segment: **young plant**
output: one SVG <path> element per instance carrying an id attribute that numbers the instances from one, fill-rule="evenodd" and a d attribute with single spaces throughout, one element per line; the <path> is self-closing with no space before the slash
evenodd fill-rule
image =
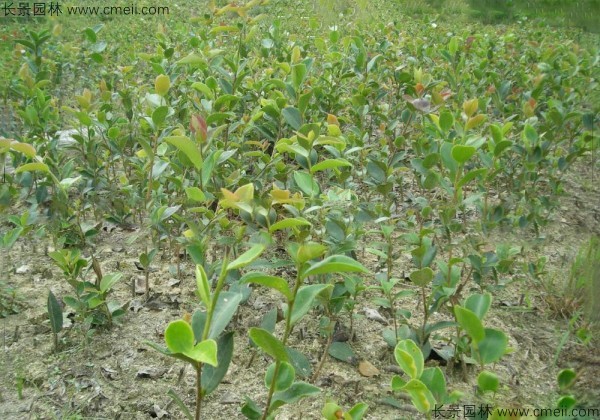
<path id="1" fill-rule="evenodd" d="M 360 402 L 356 404 L 348 411 L 344 411 L 339 405 L 332 401 L 328 401 L 325 405 L 321 413 L 325 420 L 362 420 L 367 411 L 369 407 L 367 404 Z"/>
<path id="2" fill-rule="evenodd" d="M 266 382 L 268 390 L 266 406 L 261 410 L 257 403 L 248 398 L 242 410 L 247 417 L 265 419 L 274 417 L 276 410 L 282 405 L 292 403 L 304 397 L 318 392 L 318 388 L 303 382 L 294 382 L 295 373 L 294 368 L 291 364 L 286 345 L 293 328 L 311 308 L 316 297 L 323 293 L 331 294 L 332 284 L 322 284 L 302 285 L 310 277 L 333 273 L 354 272 L 368 272 L 365 268 L 355 260 L 346 256 L 334 255 L 321 260 L 317 260 L 327 251 L 325 246 L 315 243 L 298 244 L 293 242 L 288 248 L 288 253 L 294 262 L 297 272 L 296 281 L 291 289 L 285 279 L 256 272 L 248 273 L 239 280 L 243 283 L 255 283 L 276 290 L 284 297 L 286 303 L 284 307 L 285 328 L 282 340 L 277 339 L 268 331 L 258 328 L 250 329 L 250 336 L 254 343 L 274 359 L 274 363 L 267 372 Z"/>
<path id="3" fill-rule="evenodd" d="M 484 294 L 473 294 L 466 299 L 463 306 L 457 305 L 454 306 L 454 312 L 455 318 L 458 324 L 456 342 L 455 357 L 467 352 L 474 358 L 483 370 L 485 365 L 498 361 L 507 352 L 508 339 L 504 332 L 497 329 L 489 328 L 485 328 L 482 322 L 491 305 L 492 299 L 491 294 L 488 293 Z M 465 331 L 467 335 L 460 335 L 461 330 Z"/>
<path id="4" fill-rule="evenodd" d="M 413 404 L 418 411 L 425 414 L 430 418 L 432 410 L 438 405 L 453 404 L 457 402 L 462 396 L 462 392 L 456 391 L 448 393 L 446 386 L 446 381 L 443 373 L 439 367 L 431 367 L 425 368 L 423 355 L 419 347 L 410 339 L 399 341 L 394 350 L 394 354 L 396 361 L 402 370 L 408 377 L 408 382 L 398 375 L 396 375 L 392 378 L 391 387 L 393 391 L 400 391 L 408 394 Z"/>
<path id="5" fill-rule="evenodd" d="M 145 298 L 148 299 L 150 290 L 149 283 L 150 267 L 156 255 L 158 250 L 157 248 L 153 248 L 150 252 L 147 251 L 139 255 L 139 263 L 144 273 L 145 281 Z"/>
<path id="6" fill-rule="evenodd" d="M 107 325 L 105 326 L 112 327 L 114 319 L 127 313 L 118 302 L 107 300 L 112 288 L 122 277 L 122 273 L 114 273 L 102 275 L 96 262 L 95 272 L 98 280 L 94 283 L 87 282 L 85 278 L 79 279 L 82 274 L 82 270 L 90 265 L 90 261 L 80 256 L 80 251 L 76 249 L 70 250 L 52 251 L 49 255 L 58 267 L 62 269 L 67 281 L 73 288 L 76 296 L 64 296 L 63 301 L 75 310 L 78 316 L 90 327 Z"/>
<path id="7" fill-rule="evenodd" d="M 225 255 L 221 265 L 221 269 L 215 286 L 211 289 L 208 277 L 202 265 L 196 265 L 197 294 L 206 311 L 196 311 L 191 318 L 191 324 L 184 319 L 171 322 L 165 331 L 165 339 L 167 349 L 151 342 L 145 342 L 151 347 L 163 354 L 186 362 L 191 365 L 196 373 L 196 397 L 195 416 L 196 420 L 200 418 L 203 399 L 209 394 L 215 390 L 226 374 L 233 355 L 233 333 L 222 334 L 237 310 L 243 296 L 239 293 L 222 290 L 229 272 L 242 268 L 254 261 L 265 249 L 263 245 L 255 245 L 232 262 L 228 262 L 228 254 Z"/>
<path id="8" fill-rule="evenodd" d="M 48 295 L 47 308 L 48 313 L 51 327 L 54 339 L 54 347 L 56 353 L 58 350 L 58 335 L 63 327 L 63 317 L 62 308 L 52 291 L 50 290 Z"/>

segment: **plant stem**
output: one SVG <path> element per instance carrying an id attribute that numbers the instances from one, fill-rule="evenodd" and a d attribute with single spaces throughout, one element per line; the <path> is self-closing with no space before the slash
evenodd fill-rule
<path id="1" fill-rule="evenodd" d="M 279 371 L 281 363 L 280 361 L 276 361 L 272 382 L 270 386 L 266 405 L 261 420 L 266 420 L 270 410 L 269 410 L 274 392 L 275 391 L 276 379 L 278 376 Z"/>
<path id="2" fill-rule="evenodd" d="M 200 419 L 200 415 L 203 395 L 202 396 L 201 379 L 202 367 L 202 363 L 199 363 L 196 367 L 196 403 L 195 416 L 195 420 L 199 420 Z"/>
<path id="3" fill-rule="evenodd" d="M 336 321 L 333 321 L 331 332 L 329 335 L 319 363 L 312 377 L 311 378 L 311 382 L 314 383 L 318 378 L 321 370 L 324 365 L 328 355 L 328 350 L 331 344 L 332 344 L 334 332 Z"/>
<path id="4" fill-rule="evenodd" d="M 424 316 L 422 325 L 421 340 L 421 345 L 425 345 L 425 330 L 428 319 L 429 313 L 427 307 L 426 295 L 425 290 L 425 286 L 421 287 L 423 304 Z"/>

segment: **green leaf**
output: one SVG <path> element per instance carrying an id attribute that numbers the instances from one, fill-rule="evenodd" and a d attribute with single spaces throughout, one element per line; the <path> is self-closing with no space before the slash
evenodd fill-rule
<path id="1" fill-rule="evenodd" d="M 202 164 L 201 177 L 203 185 L 207 185 L 209 182 L 216 163 L 216 159 L 222 152 L 220 149 L 211 153 Z"/>
<path id="2" fill-rule="evenodd" d="M 40 162 L 32 162 L 34 163 L 29 163 L 22 165 L 17 168 L 16 167 L 15 173 L 28 172 L 39 171 L 43 172 L 50 173 L 49 167 L 44 163 Z"/>
<path id="3" fill-rule="evenodd" d="M 482 114 L 478 114 L 468 119 L 468 120 L 465 126 L 465 131 L 467 131 L 473 128 L 475 128 L 481 124 L 486 120 L 486 116 Z"/>
<path id="4" fill-rule="evenodd" d="M 455 175 L 458 168 L 456 161 L 452 157 L 452 153 L 453 147 L 452 143 L 444 142 L 441 148 L 440 154 L 445 167 L 450 171 L 451 178 L 455 178 Z"/>
<path id="5" fill-rule="evenodd" d="M 539 137 L 534 127 L 529 124 L 525 124 L 524 131 L 523 129 L 522 137 L 526 144 L 528 145 L 537 143 Z"/>
<path id="6" fill-rule="evenodd" d="M 293 384 L 295 377 L 295 369 L 290 363 L 286 362 L 279 362 L 279 367 L 275 381 L 275 391 L 283 391 L 289 388 Z M 265 387 L 270 388 L 272 383 L 274 379 L 274 375 L 277 364 L 277 362 L 273 362 L 267 369 L 265 377 Z"/>
<path id="7" fill-rule="evenodd" d="M 346 342 L 332 342 L 328 350 L 328 354 L 332 357 L 343 362 L 349 363 L 354 365 L 357 359 L 356 355 L 350 345 Z"/>
<path id="8" fill-rule="evenodd" d="M 62 309 L 58 301 L 52 291 L 49 291 L 47 304 L 47 308 L 50 322 L 51 329 L 54 334 L 58 334 L 62 330 L 63 326 L 63 318 Z"/>
<path id="9" fill-rule="evenodd" d="M 280 221 L 270 226 L 269 231 L 272 232 L 288 228 L 295 228 L 301 226 L 312 226 L 312 224 L 305 219 L 300 217 L 296 218 L 287 218 Z"/>
<path id="10" fill-rule="evenodd" d="M 296 296 L 291 316 L 291 326 L 295 325 L 311 308 L 315 297 L 326 289 L 332 289 L 334 285 L 328 284 L 314 284 L 300 287 Z"/>
<path id="11" fill-rule="evenodd" d="M 457 305 L 454 308 L 454 312 L 458 323 L 467 333 L 471 337 L 475 343 L 479 343 L 481 341 L 485 338 L 485 332 L 482 324 L 478 317 L 475 313 L 470 310 Z"/>
<path id="12" fill-rule="evenodd" d="M 282 342 L 275 337 L 269 332 L 263 329 L 254 327 L 249 329 L 249 335 L 253 342 L 266 353 L 278 361 L 288 361 L 288 357 Z"/>
<path id="13" fill-rule="evenodd" d="M 188 420 L 193 420 L 194 418 L 189 410 L 185 404 L 181 399 L 175 392 L 174 390 L 170 389 L 167 393 L 173 400 L 184 414 Z"/>
<path id="14" fill-rule="evenodd" d="M 165 340 L 170 351 L 174 353 L 183 353 L 190 350 L 193 346 L 194 342 L 193 332 L 190 325 L 183 320 L 179 320 L 170 322 L 165 332 Z"/>
<path id="15" fill-rule="evenodd" d="M 26 156 L 30 158 L 34 158 L 36 156 L 36 152 L 35 148 L 31 145 L 27 143 L 17 142 L 18 141 L 14 141 L 9 144 L 10 149 L 17 151 L 24 154 Z"/>
<path id="16" fill-rule="evenodd" d="M 496 392 L 498 388 L 499 384 L 499 380 L 496 374 L 489 371 L 483 370 L 478 376 L 477 381 L 478 387 L 481 392 Z"/>
<path id="17" fill-rule="evenodd" d="M 366 273 L 369 271 L 361 264 L 352 258 L 341 255 L 333 255 L 312 265 L 302 273 L 302 278 L 331 273 L 358 272 Z"/>
<path id="18" fill-rule="evenodd" d="M 338 405 L 332 402 L 327 402 L 322 410 L 321 414 L 322 416 L 325 420 L 339 420 L 340 418 L 337 414 L 342 411 L 342 408 Z"/>
<path id="19" fill-rule="evenodd" d="M 278 291 L 284 295 L 288 301 L 292 299 L 293 296 L 291 291 L 286 280 L 280 277 L 267 275 L 260 272 L 252 272 L 245 275 L 240 279 L 240 283 L 252 283 L 261 285 Z"/>
<path id="20" fill-rule="evenodd" d="M 310 196 L 314 196 L 320 193 L 320 188 L 318 184 L 314 180 L 310 173 L 299 171 L 294 171 L 294 180 L 296 184 L 306 195 Z"/>
<path id="21" fill-rule="evenodd" d="M 216 367 L 209 365 L 203 367 L 201 381 L 201 386 L 205 393 L 207 395 L 213 392 L 222 381 L 228 370 L 233 355 L 234 345 L 233 332 L 229 332 L 221 336 L 217 341 L 217 361 L 218 363 Z"/>
<path id="22" fill-rule="evenodd" d="M 166 106 L 160 106 L 153 111 L 152 115 L 152 119 L 153 123 L 157 126 L 160 126 L 165 120 L 168 114 L 169 110 L 170 109 Z"/>
<path id="23" fill-rule="evenodd" d="M 295 349 L 290 347 L 286 347 L 286 352 L 288 356 L 290 362 L 294 368 L 297 375 L 304 378 L 308 378 L 311 376 L 312 372 L 310 361 L 308 359 L 304 354 L 299 351 Z"/>
<path id="24" fill-rule="evenodd" d="M 211 339 L 202 341 L 194 346 L 194 336 L 191 325 L 183 320 L 178 320 L 170 323 L 165 331 L 165 339 L 168 349 L 174 357 L 180 358 L 184 360 L 205 363 L 215 366 L 217 365 L 217 345 L 215 341 Z"/>
<path id="25" fill-rule="evenodd" d="M 251 248 L 247 251 L 241 255 L 235 260 L 228 264 L 227 271 L 238 269 L 244 267 L 252 262 L 260 256 L 265 249 L 265 246 L 261 244 L 256 244 Z"/>
<path id="26" fill-rule="evenodd" d="M 288 252 L 296 262 L 300 265 L 308 261 L 318 258 L 324 254 L 327 249 L 324 245 L 318 243 L 310 242 L 297 247 L 293 249 L 288 249 Z"/>
<path id="27" fill-rule="evenodd" d="M 314 395 L 320 392 L 320 389 L 310 384 L 303 382 L 295 382 L 294 384 L 284 391 L 276 392 L 273 396 L 271 404 L 270 410 L 273 410 L 285 404 L 292 404 L 308 396 Z"/>
<path id="28" fill-rule="evenodd" d="M 314 165 L 310 168 L 310 172 L 313 173 L 320 171 L 342 167 L 351 167 L 352 165 L 347 160 L 343 159 L 327 159 Z"/>
<path id="29" fill-rule="evenodd" d="M 190 86 L 194 89 L 199 92 L 204 93 L 205 96 L 209 99 L 213 99 L 214 97 L 213 91 L 205 84 L 201 82 L 195 82 Z"/>
<path id="30" fill-rule="evenodd" d="M 205 63 L 205 62 L 204 58 L 196 54 L 192 53 L 190 53 L 185 57 L 177 61 L 177 64 L 181 65 L 190 64 L 201 64 Z M 200 82 L 197 82 L 192 85 L 192 88 L 196 88 L 193 85 Z"/>
<path id="31" fill-rule="evenodd" d="M 409 277 L 412 282 L 417 285 L 423 287 L 429 284 L 433 279 L 434 274 L 432 269 L 430 267 L 426 267 L 422 269 L 412 272 Z"/>
<path id="32" fill-rule="evenodd" d="M 489 328 L 485 328 L 484 333 L 484 339 L 478 343 L 478 350 L 481 363 L 486 364 L 493 363 L 499 360 L 506 352 L 508 343 L 508 339 L 504 332 L 496 329 Z"/>
<path id="33" fill-rule="evenodd" d="M 447 397 L 446 381 L 443 373 L 439 367 L 431 367 L 424 369 L 422 375 L 421 373 L 420 379 L 432 393 L 432 394 L 437 403 L 445 403 L 446 395 Z"/>
<path id="34" fill-rule="evenodd" d="M 23 232 L 24 228 L 20 226 L 15 228 L 8 231 L 2 238 L 2 243 L 0 243 L 0 247 L 3 247 L 9 249 L 13 246 Z"/>
<path id="35" fill-rule="evenodd" d="M 230 32 L 234 33 L 239 32 L 240 29 L 236 26 L 214 26 L 208 33 L 212 35 L 224 32 Z"/>
<path id="36" fill-rule="evenodd" d="M 218 361 L 217 356 L 217 345 L 214 339 L 207 339 L 197 344 L 193 347 L 189 353 L 184 353 L 185 355 L 198 362 L 199 362 L 214 366 L 217 366 Z M 189 324 L 185 323 L 189 326 Z M 191 332 L 191 326 L 190 329 Z"/>
<path id="37" fill-rule="evenodd" d="M 497 157 L 501 155 L 503 151 L 511 147 L 512 146 L 512 142 L 507 140 L 503 140 L 496 144 L 495 148 L 494 149 L 494 156 Z"/>
<path id="38" fill-rule="evenodd" d="M 574 407 L 577 403 L 577 401 L 575 397 L 571 395 L 568 395 L 560 397 L 557 403 L 557 407 L 561 409 L 570 409 Z"/>
<path id="39" fill-rule="evenodd" d="M 408 383 L 404 380 L 398 375 L 394 375 L 392 378 L 390 386 L 393 392 L 394 391 L 401 391 L 404 386 Z"/>
<path id="40" fill-rule="evenodd" d="M 489 126 L 493 141 L 497 145 L 501 142 L 503 141 L 504 133 L 503 135 L 502 129 L 501 127 L 495 124 L 490 124 L 490 126 Z"/>
<path id="41" fill-rule="evenodd" d="M 206 200 L 206 196 L 202 190 L 200 188 L 196 187 L 187 187 L 185 190 L 188 199 L 198 202 L 203 202 Z"/>
<path id="42" fill-rule="evenodd" d="M 367 411 L 369 407 L 366 403 L 361 402 L 356 404 L 346 413 L 346 414 L 350 416 L 351 420 L 362 420 Z"/>
<path id="43" fill-rule="evenodd" d="M 302 125 L 302 117 L 299 110 L 294 107 L 286 107 L 281 112 L 285 120 L 294 130 L 298 130 Z"/>
<path id="44" fill-rule="evenodd" d="M 476 152 L 476 148 L 472 146 L 458 145 L 453 145 L 451 153 L 453 159 L 461 165 L 470 159 Z"/>
<path id="45" fill-rule="evenodd" d="M 216 339 L 227 326 L 236 312 L 239 305 L 242 300 L 243 294 L 229 291 L 225 291 L 220 293 L 214 308 L 213 309 L 213 316 L 208 335 L 208 338 Z"/>
<path id="46" fill-rule="evenodd" d="M 293 144 L 279 143 L 275 146 L 277 151 L 281 153 L 286 152 L 290 154 L 293 154 L 301 156 L 308 159 L 310 151 L 304 148 L 298 144 Z M 298 156 L 295 157 L 298 159 Z"/>
<path id="47" fill-rule="evenodd" d="M 191 320 L 191 324 L 194 335 L 194 338 L 196 342 L 202 341 L 203 334 L 206 321 L 206 312 L 202 310 L 198 309 L 193 314 Z"/>
<path id="48" fill-rule="evenodd" d="M 492 297 L 490 293 L 486 293 L 484 294 L 473 294 L 468 297 L 465 302 L 464 307 L 475 313 L 480 320 L 484 318 L 491 305 Z"/>
<path id="49" fill-rule="evenodd" d="M 447 132 L 453 127 L 454 123 L 454 118 L 452 114 L 448 111 L 442 111 L 440 115 L 439 122 L 440 127 L 442 131 Z"/>
<path id="50" fill-rule="evenodd" d="M 100 293 L 104 293 L 111 289 L 114 284 L 122 278 L 122 273 L 112 273 L 103 276 L 101 281 L 100 284 Z"/>
<path id="51" fill-rule="evenodd" d="M 196 265 L 195 275 L 196 274 L 197 293 L 200 299 L 205 305 L 208 311 L 211 307 L 211 297 L 209 281 L 205 271 L 202 265 Z"/>
<path id="52" fill-rule="evenodd" d="M 422 374 L 424 367 L 424 359 L 420 348 L 416 344 L 415 342 L 410 339 L 405 339 L 400 341 L 399 341 L 394 350 L 394 355 L 397 362 L 404 372 L 413 379 L 418 379 Z"/>
<path id="53" fill-rule="evenodd" d="M 557 378 L 560 390 L 563 391 L 571 387 L 575 381 L 577 377 L 576 372 L 572 369 L 564 369 L 559 372 Z"/>
<path id="54" fill-rule="evenodd" d="M 432 394 L 426 386 L 420 380 L 416 379 L 412 379 L 401 389 L 410 395 L 413 404 L 418 411 L 422 413 L 427 413 L 431 411 L 434 407 L 436 402 Z"/>
<path id="55" fill-rule="evenodd" d="M 203 167 L 203 161 L 202 156 L 196 145 L 192 140 L 185 136 L 172 136 L 164 138 L 166 142 L 173 145 L 179 150 L 185 154 L 192 163 L 197 170 L 201 170 Z"/>
<path id="56" fill-rule="evenodd" d="M 255 401 L 245 396 L 245 402 L 241 409 L 242 414 L 247 418 L 252 420 L 256 420 L 260 419 L 262 415 L 262 411 Z"/>
<path id="57" fill-rule="evenodd" d="M 299 63 L 292 66 L 292 80 L 295 90 L 298 90 L 305 78 L 307 73 L 307 68 L 305 64 L 303 63 Z"/>
<path id="58" fill-rule="evenodd" d="M 461 188 L 462 187 L 473 180 L 481 175 L 485 175 L 486 174 L 488 169 L 486 168 L 480 168 L 468 172 L 460 179 L 456 186 L 457 188 Z"/>

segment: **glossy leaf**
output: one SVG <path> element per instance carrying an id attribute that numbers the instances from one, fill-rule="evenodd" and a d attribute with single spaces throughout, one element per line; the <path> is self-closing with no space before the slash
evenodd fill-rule
<path id="1" fill-rule="evenodd" d="M 479 343 L 481 341 L 485 338 L 485 333 L 484 328 L 480 320 L 476 314 L 470 310 L 457 305 L 454 307 L 454 311 L 457 321 L 461 327 L 461 328 L 465 330 L 475 343 Z"/>
<path id="2" fill-rule="evenodd" d="M 230 322 L 243 298 L 243 294 L 230 291 L 220 292 L 214 311 L 211 325 L 209 331 L 208 338 L 217 338 Z"/>
<path id="3" fill-rule="evenodd" d="M 563 391 L 571 387 L 575 381 L 577 377 L 576 372 L 572 369 L 564 369 L 559 372 L 557 377 L 559 388 Z"/>
<path id="4" fill-rule="evenodd" d="M 305 277 L 332 273 L 355 272 L 361 272 L 365 273 L 369 271 L 361 264 L 357 261 L 349 257 L 341 255 L 334 255 L 312 265 L 301 274 L 304 279 Z"/>
<path id="5" fill-rule="evenodd" d="M 249 335 L 253 342 L 265 352 L 276 360 L 281 361 L 288 361 L 288 357 L 282 342 L 275 337 L 269 332 L 263 329 L 254 327 L 249 329 Z"/>
<path id="6" fill-rule="evenodd" d="M 504 332 L 496 329 L 489 328 L 485 328 L 484 333 L 484 339 L 478 343 L 478 350 L 480 359 L 483 364 L 488 364 L 493 363 L 501 359 L 501 358 L 506 352 L 508 343 L 508 339 Z"/>
<path id="7" fill-rule="evenodd" d="M 299 288 L 292 311 L 291 318 L 291 325 L 294 325 L 311 309 L 313 302 L 317 295 L 328 289 L 332 289 L 334 285 L 326 284 L 315 284 L 313 285 L 303 286 Z"/>
<path id="8" fill-rule="evenodd" d="M 465 301 L 464 307 L 475 313 L 480 320 L 484 318 L 491 305 L 492 297 L 490 293 L 486 293 L 484 294 L 473 294 L 468 297 Z"/>
<path id="9" fill-rule="evenodd" d="M 295 377 L 295 369 L 290 363 L 286 362 L 280 362 L 279 367 L 275 381 L 275 391 L 283 391 L 287 389 L 291 386 L 294 381 Z M 270 388 L 273 381 L 277 363 L 273 362 L 267 369 L 265 377 L 265 387 Z"/>
<path id="10" fill-rule="evenodd" d="M 206 395 L 212 393 L 222 381 L 226 374 L 233 356 L 234 346 L 233 332 L 223 334 L 217 341 L 217 366 L 205 365 L 202 371 L 201 385 Z"/>
<path id="11" fill-rule="evenodd" d="M 430 283 L 433 279 L 434 274 L 432 268 L 426 267 L 420 270 L 414 271 L 409 276 L 411 281 L 418 286 L 424 287 Z"/>
<path id="12" fill-rule="evenodd" d="M 285 120 L 294 130 L 298 130 L 302 124 L 302 117 L 299 110 L 294 107 L 287 107 L 282 110 L 282 114 Z"/>
<path id="13" fill-rule="evenodd" d="M 412 379 L 401 389 L 410 395 L 412 403 L 419 412 L 423 413 L 427 413 L 431 411 L 435 406 L 436 402 L 432 394 L 429 390 L 420 380 L 416 379 Z"/>
<path id="14" fill-rule="evenodd" d="M 312 174 L 313 173 L 329 169 L 336 169 L 340 167 L 348 167 L 353 166 L 347 160 L 343 159 L 327 159 L 312 166 L 310 170 Z"/>
<path id="15" fill-rule="evenodd" d="M 47 305 L 47 309 L 49 317 L 51 329 L 54 334 L 58 334 L 62 330 L 63 326 L 63 317 L 62 308 L 52 291 L 49 291 Z"/>
<path id="16" fill-rule="evenodd" d="M 276 290 L 281 293 L 285 296 L 286 300 L 291 300 L 293 296 L 291 291 L 286 280 L 280 277 L 267 275 L 260 272 L 252 272 L 243 276 L 240 280 L 241 283 L 252 283 L 261 285 Z"/>
<path id="17" fill-rule="evenodd" d="M 394 353 L 396 361 L 404 372 L 411 378 L 416 379 L 420 377 L 424 368 L 424 359 L 421 350 L 414 341 L 408 339 L 399 341 L 395 348 Z"/>
<path id="18" fill-rule="evenodd" d="M 321 390 L 317 387 L 312 385 L 305 382 L 295 382 L 294 384 L 284 391 L 277 392 L 273 394 L 273 396 L 270 409 L 275 409 L 285 404 L 293 404 L 301 399 L 309 396 L 318 394 Z"/>
<path id="19" fill-rule="evenodd" d="M 456 145 L 452 147 L 452 158 L 457 162 L 462 165 L 467 161 L 474 155 L 476 151 L 475 147 L 471 146 L 460 145 Z"/>
<path id="20" fill-rule="evenodd" d="M 184 360 L 189 359 L 196 362 L 205 363 L 215 366 L 217 365 L 217 345 L 215 341 L 211 339 L 202 341 L 194 346 L 194 336 L 192 328 L 185 320 L 178 320 L 170 323 L 165 331 L 165 340 L 169 351 L 176 357 L 182 355 Z"/>
<path id="21" fill-rule="evenodd" d="M 198 264 L 195 270 L 196 279 L 197 293 L 201 301 L 205 304 L 206 308 L 210 310 L 211 304 L 211 297 L 210 286 L 209 281 L 203 266 Z"/>
<path id="22" fill-rule="evenodd" d="M 265 246 L 261 244 L 256 244 L 233 261 L 229 263 L 227 267 L 227 271 L 235 270 L 246 266 L 251 263 L 260 256 L 265 249 Z"/>
<path id="23" fill-rule="evenodd" d="M 499 380 L 496 374 L 492 372 L 488 371 L 482 371 L 478 376 L 477 381 L 478 387 L 481 392 L 496 392 L 498 388 L 499 384 Z"/>
<path id="24" fill-rule="evenodd" d="M 203 165 L 203 160 L 199 150 L 194 142 L 185 136 L 171 136 L 164 139 L 168 143 L 174 146 L 179 150 L 184 153 L 197 170 L 201 170 Z"/>
<path id="25" fill-rule="evenodd" d="M 302 226 L 312 226 L 312 224 L 303 218 L 287 218 L 273 224 L 269 227 L 269 231 L 272 232 L 288 228 L 294 228 Z"/>

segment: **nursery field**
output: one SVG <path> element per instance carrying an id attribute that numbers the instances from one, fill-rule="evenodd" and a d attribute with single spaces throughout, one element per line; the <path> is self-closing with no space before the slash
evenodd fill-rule
<path id="1" fill-rule="evenodd" d="M 595 19 L 598 2 L 429 0 L 382 1 L 266 0 L 153 3 L 107 6 L 88 0 L 42 8 L 25 3 L 0 9 L 0 419 L 8 419 L 486 419 L 600 419 L 600 181 L 599 177 L 600 37 Z"/>

